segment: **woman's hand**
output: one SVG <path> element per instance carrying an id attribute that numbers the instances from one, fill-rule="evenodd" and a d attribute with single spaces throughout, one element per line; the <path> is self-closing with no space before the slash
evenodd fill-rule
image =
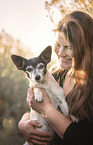
<path id="1" fill-rule="evenodd" d="M 36 130 L 35 127 L 36 127 L 40 128 L 41 126 L 42 125 L 35 121 L 28 120 L 28 119 L 27 115 L 25 118 L 23 115 L 23 117 L 20 121 L 18 125 L 19 129 L 19 132 L 23 135 L 26 140 L 27 141 L 28 141 L 30 145 L 36 144 L 39 145 L 44 145 L 49 143 L 50 140 L 51 142 L 50 134 L 41 132 Z"/>
<path id="2" fill-rule="evenodd" d="M 34 98 L 34 95 L 33 88 L 29 88 L 27 94 L 27 99 L 26 99 L 29 106 L 31 109 L 31 100 L 33 96 Z"/>
<path id="3" fill-rule="evenodd" d="M 34 97 L 34 94 L 32 88 L 28 90 L 28 95 L 31 96 L 28 102 L 29 102 L 31 108 L 39 113 L 44 114 L 46 114 L 46 110 L 47 110 L 51 107 L 51 103 L 49 98 L 45 90 L 43 89 L 39 89 L 42 91 L 43 95 L 43 102 L 37 102 Z"/>

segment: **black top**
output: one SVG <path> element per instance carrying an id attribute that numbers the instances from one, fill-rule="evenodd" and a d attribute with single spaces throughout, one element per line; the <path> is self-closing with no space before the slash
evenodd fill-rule
<path id="1" fill-rule="evenodd" d="M 88 123 L 88 121 L 86 120 L 82 120 L 84 121 L 80 121 L 79 123 L 71 123 L 70 125 L 67 129 L 64 134 L 64 139 L 63 143 L 64 141 L 63 145 L 93 145 L 93 122 Z"/>
<path id="2" fill-rule="evenodd" d="M 82 120 L 81 122 L 81 120 L 78 122 L 72 122 L 66 130 L 64 134 L 64 139 L 62 140 L 56 133 L 55 136 L 51 143 L 49 144 L 52 145 L 93 145 L 93 122 L 88 122 L 88 120 Z M 65 78 L 67 71 L 61 71 L 52 75 L 54 76 L 54 77 L 57 81 L 62 88 L 63 86 L 63 81 Z"/>

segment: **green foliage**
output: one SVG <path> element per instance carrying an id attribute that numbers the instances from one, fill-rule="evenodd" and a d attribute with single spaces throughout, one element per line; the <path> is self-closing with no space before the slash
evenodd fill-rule
<path id="1" fill-rule="evenodd" d="M 8 38 L 12 38 L 11 36 L 7 34 L 7 37 L 8 41 L 4 41 L 6 40 L 6 34 L 4 30 L 4 35 L 0 35 L 1 36 L 0 43 L 0 144 L 5 145 L 18 145 L 23 144 L 24 140 L 23 137 L 20 136 L 18 132 L 18 123 L 24 113 L 29 110 L 28 103 L 27 105 L 26 98 L 27 90 L 28 86 L 28 82 L 23 72 L 18 70 L 13 63 L 11 59 L 12 50 L 14 43 L 17 44 L 15 40 L 9 42 L 10 39 Z M 14 51 L 19 55 L 21 55 L 25 57 L 27 54 L 28 53 L 24 50 L 19 48 L 23 47 L 19 44 L 14 47 Z"/>

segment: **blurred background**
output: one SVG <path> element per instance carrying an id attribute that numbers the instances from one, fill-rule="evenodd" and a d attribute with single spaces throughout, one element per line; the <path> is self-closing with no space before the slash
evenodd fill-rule
<path id="1" fill-rule="evenodd" d="M 55 40 L 56 38 L 55 33 L 51 31 L 56 28 L 58 21 L 63 17 L 69 12 L 73 10 L 80 10 L 84 11 L 93 17 L 93 0 L 47 0 L 49 1 L 41 0 L 19 0 L 14 1 L 12 0 L 0 0 L 0 145 L 22 145 L 25 141 L 23 137 L 19 134 L 18 129 L 18 123 L 24 113 L 29 110 L 28 104 L 27 104 L 26 100 L 26 96 L 27 90 L 29 86 L 29 83 L 22 72 L 16 69 L 14 65 L 11 60 L 11 55 L 14 54 L 20 55 L 27 58 L 32 58 L 30 57 L 37 56 L 46 46 L 50 45 L 54 47 Z M 52 58 L 52 60 L 48 67 L 50 68 L 56 61 L 56 56 L 53 51 Z"/>

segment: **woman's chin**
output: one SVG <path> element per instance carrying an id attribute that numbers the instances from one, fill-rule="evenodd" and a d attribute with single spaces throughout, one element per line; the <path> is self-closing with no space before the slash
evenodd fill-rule
<path id="1" fill-rule="evenodd" d="M 60 67 L 65 70 L 69 70 L 71 67 L 71 65 L 65 64 L 60 64 Z"/>

